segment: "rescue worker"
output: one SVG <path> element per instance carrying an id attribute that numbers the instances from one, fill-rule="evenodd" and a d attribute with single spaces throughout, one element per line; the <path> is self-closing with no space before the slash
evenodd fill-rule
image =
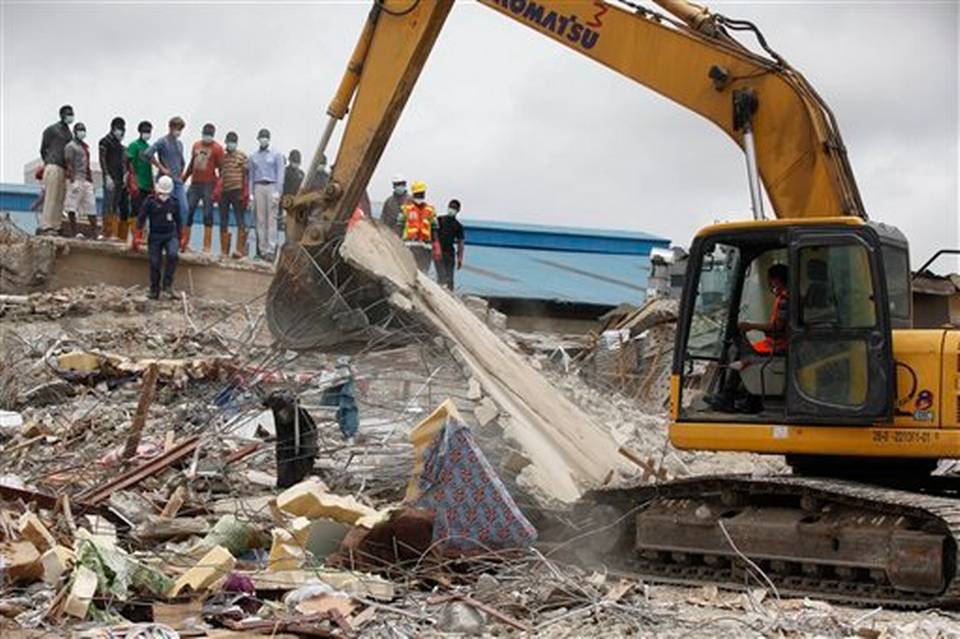
<path id="1" fill-rule="evenodd" d="M 221 172 L 221 191 L 219 203 L 220 219 L 221 255 L 226 256 L 230 254 L 229 212 L 233 211 L 238 230 L 235 258 L 246 257 L 247 233 L 245 218 L 247 207 L 249 203 L 248 178 L 248 160 L 246 154 L 238 149 L 238 135 L 232 131 L 227 133 L 225 140 L 225 152 Z"/>
<path id="2" fill-rule="evenodd" d="M 185 219 L 188 207 L 184 185 L 183 171 L 185 167 L 183 143 L 179 139 L 185 126 L 184 120 L 180 116 L 175 116 L 168 122 L 168 134 L 162 137 L 155 142 L 144 152 L 142 156 L 156 166 L 160 174 L 169 176 L 173 183 L 171 197 L 177 205 L 181 217 L 180 232 L 180 248 L 185 249 L 189 241 L 189 232 L 182 223 Z"/>
<path id="3" fill-rule="evenodd" d="M 150 272 L 150 299 L 158 299 L 161 292 L 161 270 L 162 272 L 162 290 L 165 297 L 174 300 L 173 280 L 178 258 L 178 239 L 181 235 L 181 218 L 178 204 L 171 196 L 174 189 L 174 182 L 170 175 L 163 175 L 156 182 L 156 193 L 148 196 L 138 214 L 132 245 L 133 251 L 139 251 L 142 246 L 145 223 L 149 220 L 148 252 Z M 165 264 L 163 259 L 165 253 Z"/>
<path id="4" fill-rule="evenodd" d="M 79 122 L 74 125 L 74 138 L 64 147 L 65 175 L 67 185 L 64 206 L 69 218 L 69 230 L 71 234 L 79 238 L 85 237 L 78 232 L 77 222 L 79 216 L 85 216 L 92 228 L 95 237 L 97 233 L 97 220 L 95 199 L 89 147 L 84 141 L 86 130 L 84 123 Z"/>
<path id="5" fill-rule="evenodd" d="M 457 218 L 461 208 L 461 203 L 456 199 L 452 199 L 448 204 L 447 213 L 438 218 L 437 233 L 440 250 L 440 256 L 436 263 L 438 283 L 452 291 L 454 290 L 454 271 L 462 268 L 464 255 L 464 232 L 462 224 Z"/>
<path id="6" fill-rule="evenodd" d="M 402 228 L 399 223 L 399 220 L 404 206 L 411 200 L 407 190 L 407 183 L 405 179 L 402 175 L 395 175 L 392 180 L 392 191 L 389 197 L 385 199 L 382 207 L 380 219 L 383 224 L 395 231 L 398 236 L 402 236 Z"/>
<path id="7" fill-rule="evenodd" d="M 250 192 L 253 198 L 256 223 L 257 258 L 272 261 L 277 247 L 277 233 L 276 222 L 281 194 L 283 190 L 284 170 L 283 156 L 269 149 L 270 141 L 270 132 L 266 129 L 261 129 L 258 134 L 259 149 L 249 157 L 249 174 Z"/>
<path id="8" fill-rule="evenodd" d="M 749 331 L 761 331 L 766 335 L 760 341 L 748 344 L 751 352 L 741 355 L 739 359 L 729 363 L 721 390 L 718 394 L 705 397 L 705 401 L 717 411 L 727 412 L 756 413 L 763 409 L 762 398 L 748 393 L 742 387 L 740 372 L 750 366 L 763 364 L 775 355 L 785 355 L 788 348 L 788 292 L 789 270 L 785 264 L 774 264 L 767 270 L 767 282 L 774 299 L 769 320 L 761 323 L 746 321 L 739 321 L 736 327 L 744 334 Z"/>
<path id="9" fill-rule="evenodd" d="M 152 166 L 149 160 L 145 159 L 144 155 L 149 146 L 149 141 L 152 134 L 152 124 L 148 121 L 141 121 L 138 125 L 138 138 L 126 148 L 130 167 L 128 185 L 131 203 L 131 209 L 135 218 L 139 213 L 144 201 L 153 191 L 153 175 Z M 117 237 L 122 241 L 126 241 L 130 223 L 129 218 L 121 217 L 118 227 Z"/>
<path id="10" fill-rule="evenodd" d="M 431 261 L 440 259 L 440 248 L 435 236 L 436 218 L 434 207 L 426 201 L 426 184 L 421 181 L 415 181 L 412 185 L 412 199 L 403 206 L 399 220 L 403 230 L 401 238 L 410 249 L 413 255 L 419 270 L 425 273 L 429 272 Z"/>
<path id="11" fill-rule="evenodd" d="M 284 212 L 283 218 L 280 222 L 280 228 L 285 234 L 287 229 L 293 226 L 292 222 L 288 223 L 291 214 L 290 209 L 294 198 L 299 191 L 304 178 L 304 171 L 300 168 L 301 164 L 301 152 L 295 149 L 290 152 L 284 175 L 281 205 Z"/>
<path id="12" fill-rule="evenodd" d="M 42 136 L 40 155 L 44 166 L 43 177 L 44 198 L 40 224 L 37 229 L 37 235 L 59 235 L 62 221 L 66 188 L 64 152 L 66 145 L 74 138 L 70 127 L 74 120 L 74 111 L 71 105 L 64 105 L 59 110 L 59 120 L 45 129 Z"/>
<path id="13" fill-rule="evenodd" d="M 204 227 L 203 244 L 203 252 L 210 254 L 212 247 L 213 219 L 213 191 L 221 172 L 224 153 L 223 147 L 215 141 L 215 126 L 211 123 L 207 123 L 202 126 L 201 140 L 195 142 L 192 148 L 190 160 L 184 173 L 183 182 L 191 177 L 191 183 L 187 191 L 187 214 L 185 227 L 187 231 L 188 243 L 196 208 L 199 202 L 203 201 L 203 223 Z"/>
<path id="14" fill-rule="evenodd" d="M 129 215 L 129 200 L 126 183 L 126 176 L 128 164 L 125 147 L 122 142 L 125 132 L 125 120 L 116 116 L 111 122 L 109 132 L 98 142 L 99 161 L 102 174 L 103 202 L 103 235 L 107 238 L 118 237 L 119 219 L 126 221 Z"/>

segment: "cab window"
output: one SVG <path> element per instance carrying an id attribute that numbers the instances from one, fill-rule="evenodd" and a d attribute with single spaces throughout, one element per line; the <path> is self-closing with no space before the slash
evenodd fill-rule
<path id="1" fill-rule="evenodd" d="M 739 250 L 735 247 L 718 242 L 710 251 L 704 253 L 698 280 L 698 286 L 687 345 L 687 357 L 693 359 L 720 359 L 723 351 L 724 338 L 740 255 Z"/>
<path id="2" fill-rule="evenodd" d="M 827 328 L 868 328 L 876 325 L 876 312 L 869 252 L 859 244 L 804 247 L 799 253 L 800 263 L 800 323 L 805 326 Z"/>

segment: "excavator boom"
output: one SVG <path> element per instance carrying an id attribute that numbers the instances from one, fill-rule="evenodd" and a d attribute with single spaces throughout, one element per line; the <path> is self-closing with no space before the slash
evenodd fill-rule
<path id="1" fill-rule="evenodd" d="M 570 0 L 478 0 L 481 4 L 649 88 L 712 121 L 744 149 L 754 216 L 763 218 L 762 181 L 778 218 L 853 216 L 866 217 L 840 136 L 829 110 L 802 77 L 768 46 L 753 25 L 719 16 L 683 0 L 656 0 L 672 17 L 626 2 Z M 453 0 L 375 0 L 337 91 L 327 110 L 328 120 L 299 194 L 288 210 L 287 238 L 268 300 L 267 319 L 273 334 L 290 348 L 317 347 L 333 326 L 308 316 L 317 308 L 349 315 L 345 295 L 330 296 L 339 285 L 332 276 L 332 243 L 342 236 L 348 218 L 366 201 L 365 189 L 453 5 Z M 321 175 L 322 164 L 336 124 L 345 118 L 346 123 L 330 176 Z M 753 54 L 730 35 L 730 30 L 753 30 L 770 57 Z"/>
<path id="2" fill-rule="evenodd" d="M 756 29 L 751 24 L 712 14 L 704 8 L 679 0 L 656 1 L 677 19 L 625 2 L 569 0 L 477 0 L 488 7 L 641 84 L 710 120 L 742 147 L 747 146 L 746 136 L 752 132 L 756 167 L 777 217 L 802 218 L 865 214 L 841 138 L 832 115 L 803 77 L 771 50 L 770 58 L 752 53 L 730 35 L 730 29 Z M 324 241 L 354 211 L 453 4 L 452 0 L 376 0 L 337 92 L 328 109 L 330 119 L 298 202 L 301 215 L 291 234 L 311 245 Z M 317 182 L 312 178 L 324 156 L 334 123 L 349 113 L 329 185 L 323 193 L 312 192 Z"/>

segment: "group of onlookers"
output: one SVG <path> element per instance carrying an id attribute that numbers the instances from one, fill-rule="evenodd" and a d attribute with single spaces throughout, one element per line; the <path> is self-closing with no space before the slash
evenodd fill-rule
<path id="1" fill-rule="evenodd" d="M 103 203 L 99 217 L 96 208 L 90 152 L 85 124 L 74 121 L 74 109 L 67 104 L 59 109 L 59 121 L 44 130 L 41 145 L 42 212 L 37 234 L 62 236 L 65 213 L 68 235 L 84 237 L 80 225 L 87 224 L 92 237 L 125 241 L 132 231 L 134 251 L 142 248 L 145 228 L 149 222 L 147 240 L 150 265 L 150 297 L 172 296 L 172 281 L 179 252 L 187 249 L 198 206 L 202 212 L 204 253 L 212 252 L 215 202 L 219 203 L 219 245 L 222 258 L 231 255 L 232 236 L 229 223 L 231 211 L 238 230 L 233 257 L 247 256 L 248 234 L 245 216 L 248 206 L 252 203 L 255 223 L 255 258 L 271 261 L 276 257 L 281 199 L 297 194 L 304 179 L 299 150 L 292 150 L 287 159 L 270 148 L 270 131 L 262 128 L 257 135 L 258 147 L 248 155 L 238 148 L 239 136 L 233 131 L 226 133 L 223 146 L 215 140 L 216 128 L 212 123 L 205 124 L 187 156 L 181 137 L 187 123 L 178 115 L 169 120 L 167 133 L 151 143 L 153 124 L 143 120 L 137 126 L 137 139 L 125 147 L 126 121 L 119 116 L 112 119 L 109 130 L 97 144 L 102 177 Z M 464 265 L 464 230 L 457 217 L 462 207 L 457 199 L 450 200 L 445 213 L 439 216 L 426 199 L 426 184 L 417 180 L 409 186 L 401 175 L 392 180 L 392 192 L 383 205 L 381 217 L 411 250 L 419 268 L 426 273 L 434 262 L 439 283 L 453 290 L 455 272 Z"/>
<path id="2" fill-rule="evenodd" d="M 262 128 L 257 135 L 258 148 L 248 155 L 239 149 L 237 132 L 226 133 L 223 146 L 215 140 L 216 128 L 211 122 L 203 125 L 200 136 L 186 156 L 181 136 L 187 124 L 179 115 L 169 120 L 167 133 L 151 143 L 153 124 L 142 120 L 137 127 L 138 139 L 125 147 L 126 122 L 121 116 L 112 119 L 108 133 L 99 141 L 98 155 L 102 174 L 103 204 L 99 217 L 96 209 L 91 158 L 85 124 L 75 121 L 74 109 L 67 104 L 59 109 L 59 121 L 44 130 L 41 145 L 42 212 L 37 234 L 62 235 L 65 214 L 67 235 L 85 237 L 80 227 L 87 224 L 93 237 L 126 241 L 132 230 L 135 250 L 142 244 L 144 225 L 150 220 L 148 246 L 152 268 L 156 263 L 157 273 L 151 273 L 151 297 L 169 289 L 178 253 L 188 247 L 197 208 L 202 206 L 203 252 L 213 251 L 214 202 L 219 202 L 219 241 L 221 257 L 231 256 L 232 236 L 229 223 L 231 211 L 238 229 L 233 257 L 246 257 L 248 245 L 246 210 L 252 202 L 255 222 L 255 258 L 273 261 L 278 245 L 279 204 L 282 196 L 296 194 L 303 179 L 300 151 L 292 150 L 287 159 L 270 148 L 270 131 Z M 165 253 L 167 281 L 160 287 L 160 261 Z"/>

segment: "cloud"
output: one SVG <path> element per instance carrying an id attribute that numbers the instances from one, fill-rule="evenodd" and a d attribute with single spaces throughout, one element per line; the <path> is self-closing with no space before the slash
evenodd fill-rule
<path id="1" fill-rule="evenodd" d="M 709 123 L 637 85 L 479 5 L 460 1 L 455 7 L 373 177 L 370 193 L 378 200 L 389 191 L 389 176 L 398 171 L 431 184 L 431 197 L 441 206 L 449 196 L 462 199 L 467 217 L 646 230 L 686 245 L 699 225 L 748 215 L 749 204 L 742 154 Z M 68 101 L 97 137 L 115 114 L 126 116 L 129 132 L 143 118 L 162 128 L 169 117 L 178 113 L 188 121 L 187 141 L 196 137 L 203 122 L 216 122 L 220 137 L 233 128 L 248 149 L 261 125 L 271 129 L 278 150 L 302 149 L 309 157 L 323 127 L 325 112 L 367 13 L 368 3 L 32 3 L 2 4 L 2 97 L 0 101 L 0 175 L 4 181 L 21 181 L 23 165 L 37 155 L 41 130 L 55 119 L 58 106 Z M 958 9 L 956 3 L 875 4 L 814 2 L 801 4 L 712 3 L 714 11 L 757 22 L 771 44 L 812 82 L 837 115 L 867 209 L 873 217 L 899 226 L 911 239 L 915 266 L 938 247 L 960 246 L 958 203 Z"/>

